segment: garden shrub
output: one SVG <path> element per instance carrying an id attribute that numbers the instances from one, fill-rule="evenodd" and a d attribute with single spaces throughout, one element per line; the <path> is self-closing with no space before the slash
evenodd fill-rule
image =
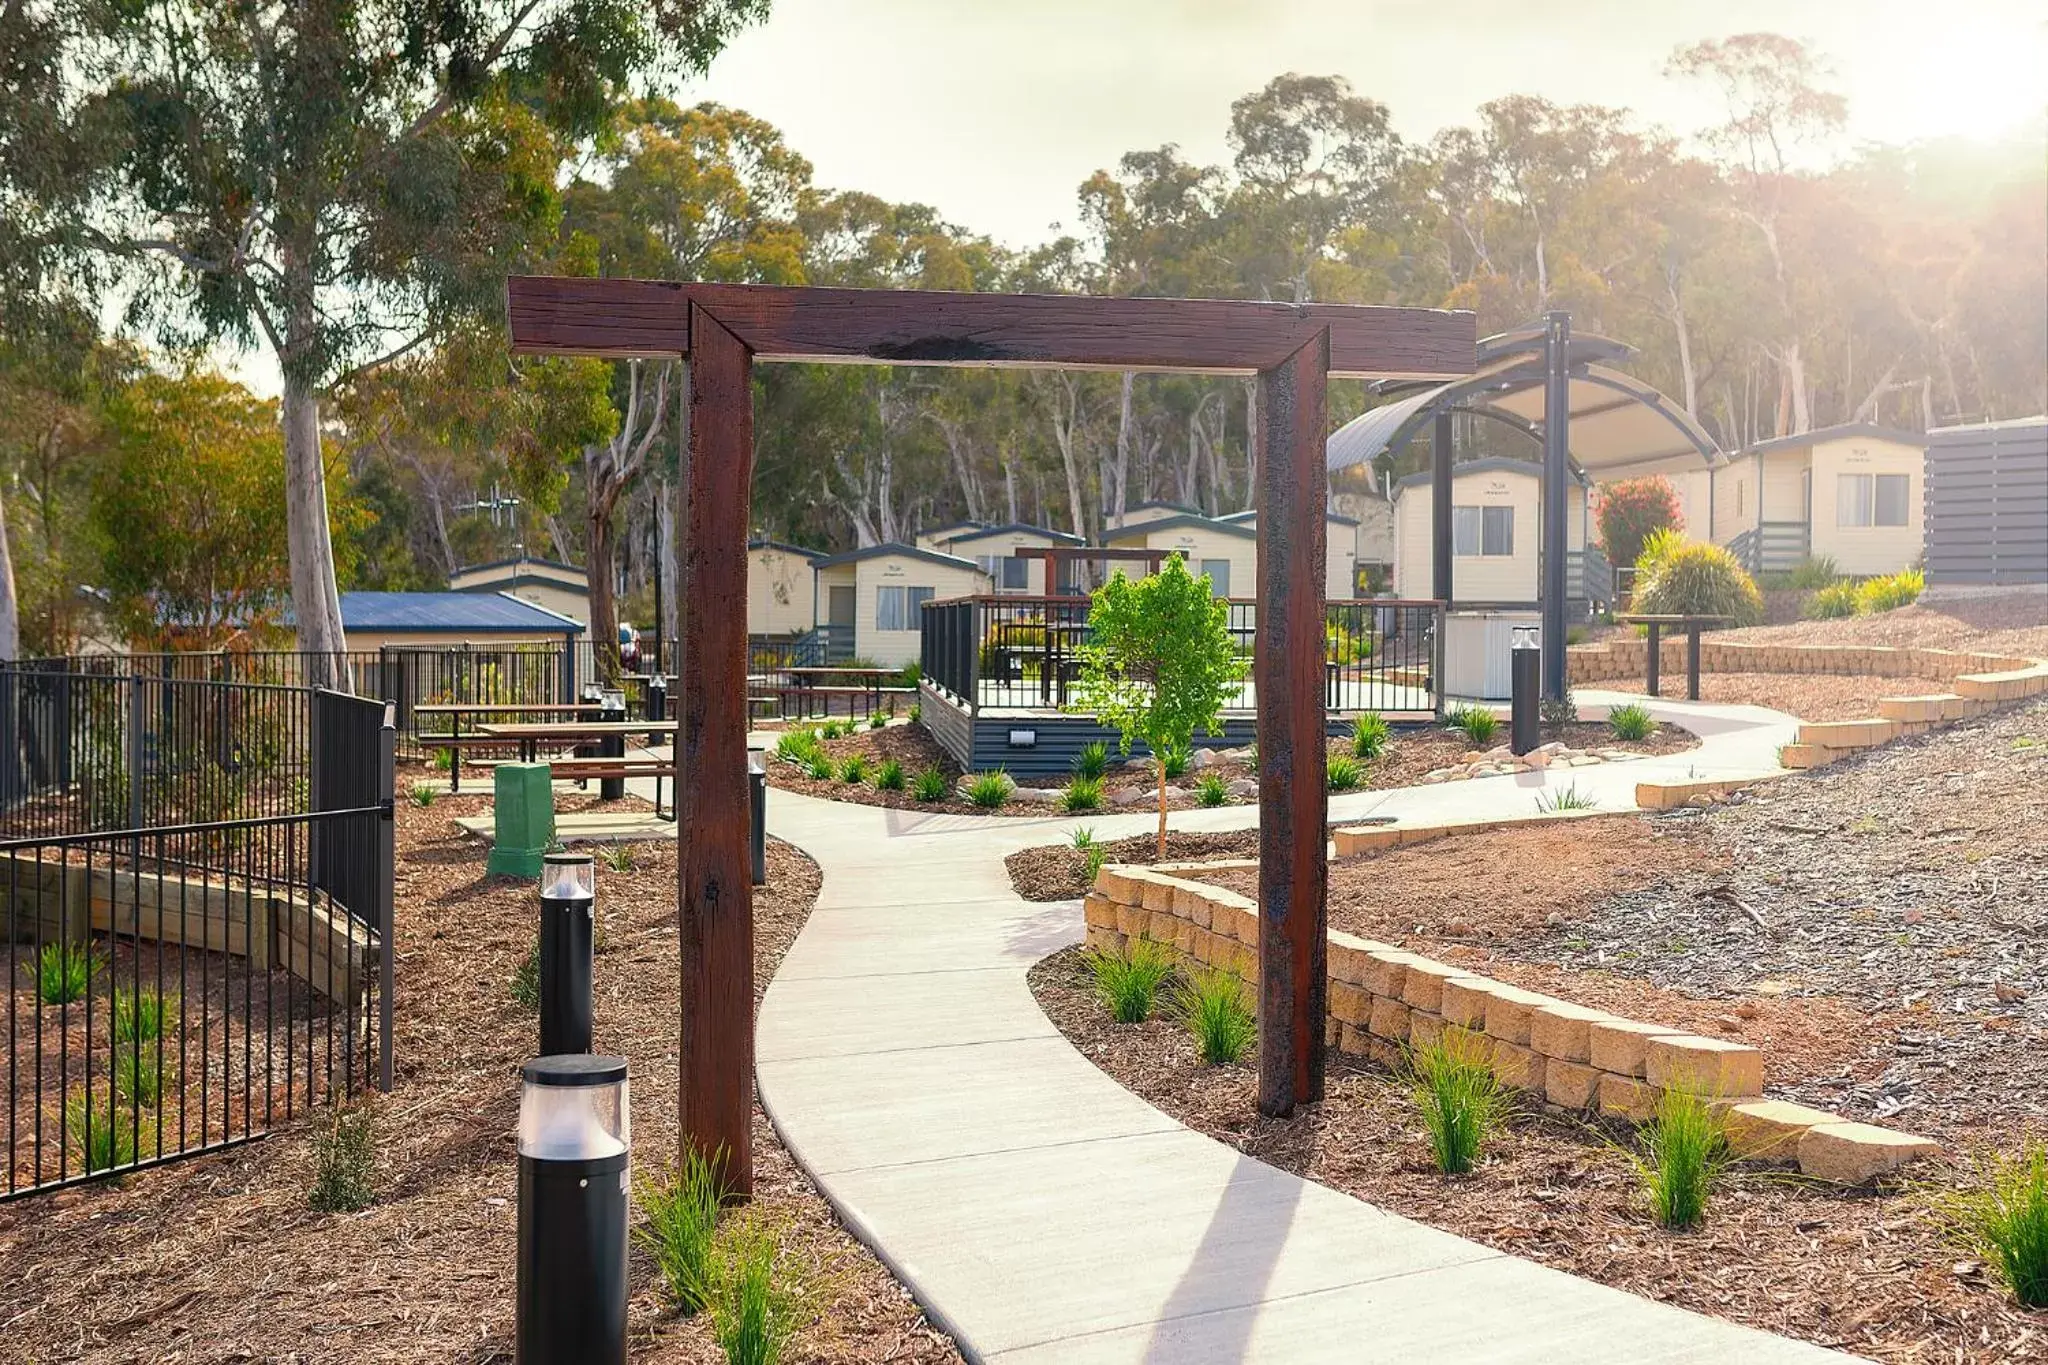
<path id="1" fill-rule="evenodd" d="M 1391 727 L 1382 715 L 1376 712 L 1364 712 L 1354 719 L 1351 738 L 1352 752 L 1356 757 L 1369 760 L 1378 758 L 1384 753 L 1391 739 Z"/>
<path id="2" fill-rule="evenodd" d="M 887 719 L 881 711 L 874 711 L 868 718 L 867 725 L 870 730 L 878 730 L 886 727 Z"/>
<path id="3" fill-rule="evenodd" d="M 1616 739 L 1628 742 L 1638 742 L 1647 739 L 1656 727 L 1650 712 L 1640 704 L 1628 703 L 1611 709 L 1608 718 L 1611 729 Z"/>
<path id="4" fill-rule="evenodd" d="M 1326 625 L 1326 661 L 1338 665 L 1351 665 L 1364 662 L 1372 657 L 1373 647 L 1370 635 L 1353 631 L 1341 623 L 1331 622 Z"/>
<path id="5" fill-rule="evenodd" d="M 1062 810 L 1071 813 L 1094 811 L 1100 807 L 1103 793 L 1103 779 L 1099 777 L 1087 777 L 1076 774 L 1061 793 L 1060 803 Z"/>
<path id="6" fill-rule="evenodd" d="M 966 794 L 970 804 L 983 809 L 997 809 L 1006 804 L 1015 789 L 1015 784 L 1003 769 L 977 774 L 968 784 Z"/>
<path id="7" fill-rule="evenodd" d="M 110 1003 L 112 1035 L 115 1042 L 149 1042 L 165 1035 L 165 1024 L 174 1007 L 157 992 L 145 989 L 115 988 Z"/>
<path id="8" fill-rule="evenodd" d="M 59 939 L 44 944 L 36 956 L 26 965 L 33 978 L 37 996 L 44 1005 L 61 1006 L 81 1000 L 87 993 L 101 963 L 97 950 L 89 945 Z"/>
<path id="9" fill-rule="evenodd" d="M 1836 561 L 1830 556 L 1808 556 L 1797 563 L 1785 576 L 1785 586 L 1790 589 L 1810 591 L 1824 589 L 1835 585 L 1840 579 Z"/>
<path id="10" fill-rule="evenodd" d="M 832 781 L 837 770 L 831 758 L 823 752 L 819 752 L 808 760 L 805 765 L 806 777 L 816 781 Z"/>
<path id="11" fill-rule="evenodd" d="M 730 1365 L 778 1365 L 797 1326 L 801 1296 L 783 1280 L 777 1265 L 778 1242 L 772 1232 L 757 1223 L 744 1220 L 727 1225 L 715 1245 L 715 1287 L 709 1303 L 713 1337 Z"/>
<path id="12" fill-rule="evenodd" d="M 867 762 L 864 756 L 855 754 L 844 759 L 839 766 L 838 779 L 841 783 L 858 785 L 865 783 L 868 775 Z"/>
<path id="13" fill-rule="evenodd" d="M 1410 1088 L 1429 1138 L 1432 1156 L 1440 1172 L 1449 1175 L 1467 1174 L 1473 1169 L 1486 1142 L 1504 1120 L 1510 1101 L 1483 1053 L 1483 1041 L 1447 1037 L 1411 1052 L 1408 1061 Z"/>
<path id="14" fill-rule="evenodd" d="M 1090 952 L 1085 959 L 1093 977 L 1096 993 L 1117 1023 L 1141 1023 L 1151 1016 L 1159 988 L 1175 971 L 1175 957 L 1170 949 L 1151 939 L 1135 938 L 1120 952 Z"/>
<path id="15" fill-rule="evenodd" d="M 90 1106 L 82 1092 L 71 1095 L 64 1105 L 64 1124 L 80 1166 L 87 1175 L 131 1165 L 137 1158 L 136 1138 L 139 1125 L 133 1111 L 120 1107 L 111 1091 L 103 1091 Z"/>
<path id="16" fill-rule="evenodd" d="M 318 1212 L 354 1212 L 368 1207 L 374 1200 L 375 1149 L 372 1110 L 366 1105 L 333 1108 L 312 1140 L 316 1172 L 308 1203 Z"/>
<path id="17" fill-rule="evenodd" d="M 1228 788 L 1223 779 L 1215 773 L 1205 773 L 1196 781 L 1195 794 L 1198 804 L 1204 807 L 1216 807 L 1225 804 L 1228 799 Z"/>
<path id="18" fill-rule="evenodd" d="M 1673 486 L 1662 475 L 1618 481 L 1596 490 L 1594 514 L 1599 540 L 1611 562 L 1620 566 L 1637 562 L 1647 538 L 1656 533 L 1682 531 L 1683 523 L 1679 501 Z"/>
<path id="19" fill-rule="evenodd" d="M 1326 782 L 1330 791 L 1345 791 L 1356 787 L 1362 779 L 1363 771 L 1358 761 L 1348 755 L 1336 754 L 1328 757 L 1326 769 Z"/>
<path id="20" fill-rule="evenodd" d="M 1802 614 L 1806 619 L 1819 620 L 1848 618 L 1857 614 L 1857 591 L 1855 585 L 1844 582 L 1821 588 L 1806 598 L 1802 606 Z"/>
<path id="21" fill-rule="evenodd" d="M 1167 742 L 1155 750 L 1165 776 L 1169 779 L 1174 779 L 1184 775 L 1192 759 L 1192 747 L 1185 743 Z"/>
<path id="22" fill-rule="evenodd" d="M 156 1049 L 138 1042 L 116 1044 L 112 1050 L 112 1076 L 115 1093 L 128 1104 L 143 1108 L 155 1108 L 160 1098 L 161 1078 Z"/>
<path id="23" fill-rule="evenodd" d="M 1914 568 L 1864 581 L 1856 589 L 1856 608 L 1859 615 L 1885 612 L 1909 605 L 1916 601 L 1924 589 L 1924 571 Z"/>
<path id="24" fill-rule="evenodd" d="M 875 777 L 875 787 L 882 791 L 900 792 L 906 788 L 908 780 L 903 764 L 898 759 L 890 758 L 882 761 L 877 770 Z"/>
<path id="25" fill-rule="evenodd" d="M 1213 968 L 1197 972 L 1175 992 L 1174 1009 L 1195 1040 L 1199 1056 L 1207 1065 L 1224 1065 L 1237 1063 L 1256 1038 L 1256 1023 L 1241 981 L 1229 972 Z"/>
<path id="26" fill-rule="evenodd" d="M 1484 747 L 1492 740 L 1499 726 L 1498 717 L 1487 707 L 1477 705 L 1461 704 L 1448 711 L 1446 718 L 1446 727 L 1460 732 L 1476 747 Z"/>
<path id="27" fill-rule="evenodd" d="M 943 800 L 948 794 L 949 784 L 944 773 L 936 768 L 927 768 L 920 772 L 914 780 L 912 791 L 915 798 L 920 801 L 927 802 Z"/>
<path id="28" fill-rule="evenodd" d="M 1643 614 L 1705 615 L 1726 617 L 1734 627 L 1761 623 L 1764 612 L 1762 596 L 1753 579 L 1726 547 L 1706 542 L 1695 542 L 1661 533 L 1652 537 L 1639 562 L 1633 609 Z"/>
<path id="29" fill-rule="evenodd" d="M 1092 778 L 1102 778 L 1108 769 L 1110 755 L 1108 745 L 1100 740 L 1083 746 L 1076 754 L 1071 764 L 1071 770 L 1075 775 Z"/>
<path id="30" fill-rule="evenodd" d="M 409 789 L 409 795 L 413 804 L 422 808 L 431 807 L 437 796 L 436 788 L 424 782 L 414 782 Z"/>

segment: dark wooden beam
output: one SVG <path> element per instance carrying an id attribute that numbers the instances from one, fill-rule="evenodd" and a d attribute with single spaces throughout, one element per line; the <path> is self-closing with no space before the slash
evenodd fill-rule
<path id="1" fill-rule="evenodd" d="M 1434 416 L 1432 479 L 1432 597 L 1447 604 L 1453 600 L 1454 500 L 1454 416 L 1447 408 L 1438 410 Z"/>
<path id="2" fill-rule="evenodd" d="M 1259 1109 L 1269 1116 L 1287 1116 L 1297 1104 L 1319 1101 L 1324 1094 L 1324 1036 L 1327 989 L 1326 731 L 1324 701 L 1326 516 L 1325 401 L 1329 338 L 1319 333 L 1280 364 L 1259 374 L 1258 483 L 1258 623 L 1254 664 L 1260 768 Z"/>
<path id="3" fill-rule="evenodd" d="M 687 304 L 700 304 L 760 360 L 1166 371 L 1253 374 L 1280 364 L 1318 333 L 1328 334 L 1333 374 L 1356 377 L 1450 377 L 1471 373 L 1476 337 L 1474 316 L 1462 311 L 1206 300 L 859 290 L 514 276 L 507 286 L 514 349 L 524 352 L 620 355 L 677 353 Z"/>
<path id="4" fill-rule="evenodd" d="M 752 886 L 746 740 L 747 729 L 746 548 L 753 460 L 751 361 L 744 343 L 698 308 L 689 319 L 694 346 L 688 370 L 687 538 L 680 595 L 684 646 L 680 684 L 682 710 L 678 749 L 679 924 L 681 943 L 681 1141 L 708 1156 L 722 1153 L 729 1190 L 737 1198 L 752 1191 L 751 1132 L 754 1038 Z"/>
<path id="5" fill-rule="evenodd" d="M 1541 490 L 1540 545 L 1541 665 L 1542 699 L 1561 702 L 1567 689 L 1567 644 L 1566 601 L 1568 542 L 1567 486 L 1569 478 L 1569 370 L 1570 314 L 1560 310 L 1545 315 L 1545 381 L 1544 460 Z"/>

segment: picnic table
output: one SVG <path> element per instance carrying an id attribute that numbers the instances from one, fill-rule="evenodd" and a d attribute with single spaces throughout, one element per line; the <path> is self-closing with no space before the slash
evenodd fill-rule
<path id="1" fill-rule="evenodd" d="M 1616 617 L 1618 623 L 1646 626 L 1648 639 L 1647 674 L 1647 691 L 1652 697 L 1659 696 L 1661 655 L 1660 633 L 1666 626 L 1684 629 L 1687 635 L 1687 700 L 1700 700 L 1699 680 L 1701 648 L 1700 636 L 1704 628 L 1729 623 L 1733 618 L 1716 615 L 1668 614 L 1629 614 Z"/>
<path id="2" fill-rule="evenodd" d="M 808 704 L 814 697 L 825 696 L 829 715 L 829 698 L 833 695 L 861 696 L 868 700 L 870 713 L 880 710 L 884 679 L 900 675 L 902 668 L 868 666 L 793 666 L 777 670 L 791 681 L 791 688 L 805 716 L 809 714 Z M 831 676 L 858 680 L 850 686 L 832 687 L 824 681 Z"/>
<path id="3" fill-rule="evenodd" d="M 653 721 L 642 720 L 624 722 L 578 721 L 554 723 L 501 723 L 479 725 L 477 734 L 518 744 L 522 761 L 535 761 L 541 746 L 557 748 L 610 738 L 642 733 L 674 735 L 680 723 L 675 720 Z"/>
<path id="4" fill-rule="evenodd" d="M 456 702 L 417 704 L 412 709 L 414 716 L 448 716 L 452 727 L 447 734 L 415 735 L 425 747 L 447 747 L 451 754 L 451 793 L 458 793 L 462 746 L 484 737 L 474 733 L 466 739 L 462 733 L 462 716 L 467 715 L 572 715 L 601 712 L 603 708 L 599 703 L 515 703 Z M 437 746 L 433 740 L 449 741 Z"/>

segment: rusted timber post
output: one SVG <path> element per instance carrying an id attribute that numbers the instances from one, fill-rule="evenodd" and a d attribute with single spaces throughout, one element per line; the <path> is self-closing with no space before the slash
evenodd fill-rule
<path id="1" fill-rule="evenodd" d="M 1259 1109 L 1269 1116 L 1288 1116 L 1297 1104 L 1319 1101 L 1324 1093 L 1323 1035 L 1326 1006 L 1326 721 L 1323 695 L 1327 477 L 1325 455 L 1325 393 L 1330 354 L 1328 332 L 1321 332 L 1280 364 L 1259 373 L 1258 482 L 1258 600 L 1254 666 L 1260 770 Z"/>
<path id="2" fill-rule="evenodd" d="M 721 1156 L 729 1194 L 749 1198 L 752 1188 L 751 1106 L 754 1041 L 752 890 L 746 738 L 746 550 L 753 455 L 751 356 L 743 343 L 699 305 L 689 310 L 688 412 L 687 541 L 681 585 L 682 707 L 678 749 L 679 922 L 681 945 L 681 1142 L 707 1156 Z"/>

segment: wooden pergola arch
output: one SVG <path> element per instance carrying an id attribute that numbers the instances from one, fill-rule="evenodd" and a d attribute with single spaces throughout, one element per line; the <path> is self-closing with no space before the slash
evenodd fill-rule
<path id="1" fill-rule="evenodd" d="M 746 743 L 746 550 L 753 457 L 752 364 L 773 361 L 1166 371 L 1258 376 L 1259 418 L 1256 440 L 1259 629 L 1254 662 L 1260 778 L 1259 1109 L 1275 1116 L 1322 1097 L 1326 977 L 1325 720 L 1323 707 L 1326 378 L 1452 378 L 1475 370 L 1477 332 L 1471 312 L 1199 300 L 959 294 L 515 276 L 507 286 L 512 343 L 517 353 L 687 358 L 688 475 L 678 496 L 687 504 L 679 592 L 683 654 L 678 755 L 691 780 L 678 783 L 682 1034 L 680 1099 L 682 1140 L 707 1153 L 723 1150 L 735 1195 L 752 1192 L 753 959 Z"/>

